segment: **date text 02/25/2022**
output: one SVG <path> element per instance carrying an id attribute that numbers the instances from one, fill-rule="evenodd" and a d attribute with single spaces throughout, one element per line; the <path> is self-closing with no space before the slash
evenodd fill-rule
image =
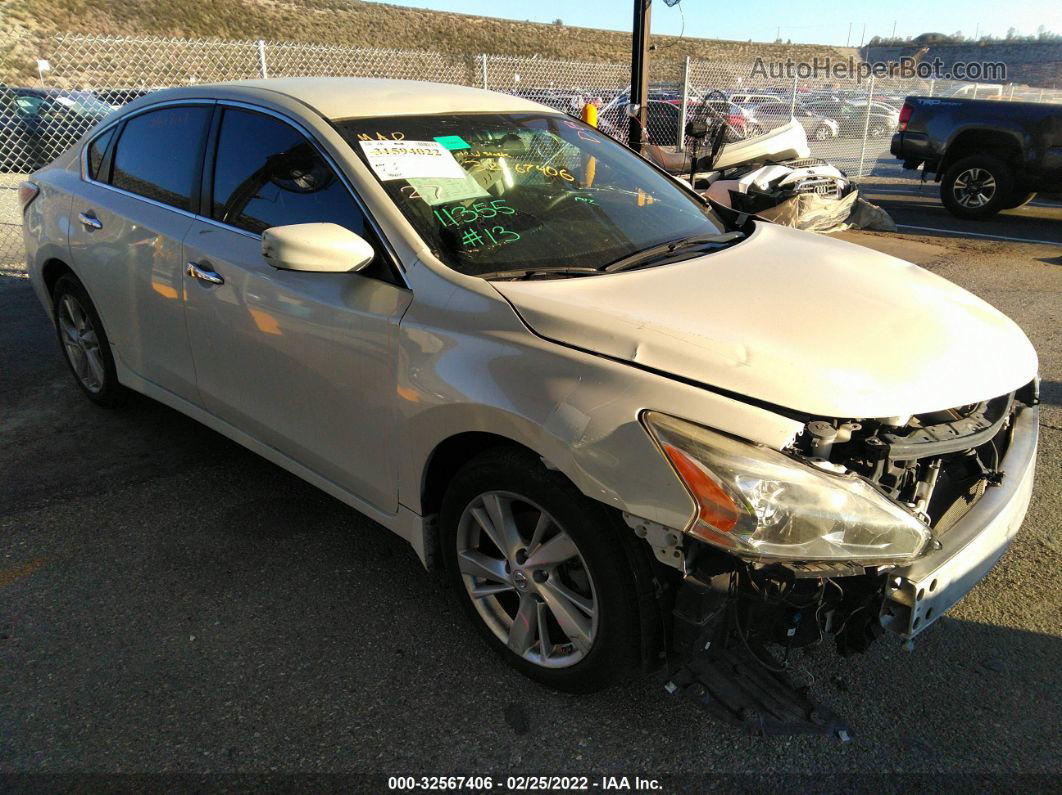
<path id="1" fill-rule="evenodd" d="M 638 776 L 541 776 L 501 776 L 389 776 L 387 789 L 395 791 L 405 791 L 424 790 L 457 791 L 465 789 L 480 791 L 503 788 L 507 791 L 586 791 L 594 790 L 609 791 L 660 791 L 663 785 L 658 779 Z"/>

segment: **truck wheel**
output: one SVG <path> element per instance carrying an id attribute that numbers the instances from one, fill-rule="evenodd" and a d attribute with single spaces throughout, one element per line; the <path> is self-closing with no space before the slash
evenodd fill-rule
<path id="1" fill-rule="evenodd" d="M 945 207 L 956 217 L 971 219 L 982 219 L 990 217 L 1007 207 L 1007 203 L 1013 194 L 1013 176 L 1008 166 L 1002 161 L 990 155 L 976 154 L 959 159 L 946 170 L 941 183 L 941 198 Z"/>
<path id="2" fill-rule="evenodd" d="M 640 636 L 635 581 L 606 507 L 582 495 L 565 477 L 544 467 L 540 459 L 523 450 L 498 448 L 473 459 L 456 474 L 443 500 L 440 521 L 441 537 L 449 576 L 461 607 L 488 642 L 508 663 L 527 676 L 550 687 L 569 692 L 591 692 L 636 669 Z"/>
<path id="3" fill-rule="evenodd" d="M 1009 201 L 1005 203 L 1003 209 L 1015 209 L 1024 206 L 1033 200 L 1037 196 L 1037 192 L 1028 192 L 1020 188 L 1015 188 Z"/>

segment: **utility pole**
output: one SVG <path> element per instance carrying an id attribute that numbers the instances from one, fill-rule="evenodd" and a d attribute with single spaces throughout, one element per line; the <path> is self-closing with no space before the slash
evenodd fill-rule
<path id="1" fill-rule="evenodd" d="M 632 112 L 629 121 L 628 141 L 631 148 L 641 153 L 643 132 L 646 128 L 648 92 L 648 67 L 651 0 L 635 0 L 634 5 L 632 47 L 630 102 Z"/>
<path id="2" fill-rule="evenodd" d="M 862 48 L 865 36 L 865 32 L 866 24 L 864 21 L 862 28 L 862 30 L 859 47 Z"/>
<path id="3" fill-rule="evenodd" d="M 891 39 L 895 39 L 896 34 L 897 20 L 894 20 L 894 24 L 893 26 Z"/>
<path id="4" fill-rule="evenodd" d="M 848 34 L 846 40 L 846 46 L 847 48 L 850 44 L 851 35 L 852 27 L 853 23 L 851 21 L 849 24 Z"/>

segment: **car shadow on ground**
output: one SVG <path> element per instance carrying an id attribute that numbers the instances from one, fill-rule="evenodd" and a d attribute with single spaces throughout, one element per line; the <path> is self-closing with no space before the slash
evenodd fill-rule
<path id="1" fill-rule="evenodd" d="M 1040 383 L 1040 397 L 1041 403 L 1057 406 L 1062 406 L 1062 382 L 1051 380 L 1042 380 Z"/>

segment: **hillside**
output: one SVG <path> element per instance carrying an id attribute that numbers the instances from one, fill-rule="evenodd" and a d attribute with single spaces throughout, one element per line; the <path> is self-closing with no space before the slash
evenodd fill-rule
<path id="1" fill-rule="evenodd" d="M 498 19 L 342 0 L 174 0 L 0 0 L 0 78 L 34 77 L 36 57 L 48 57 L 50 36 L 68 32 L 113 35 L 149 35 L 220 39 L 290 41 L 336 44 L 354 47 L 417 49 L 453 53 L 479 53 L 533 56 L 563 60 L 629 62 L 630 38 L 628 33 Z M 655 36 L 658 62 L 679 62 L 687 55 L 724 62 L 749 62 L 757 56 L 780 59 L 859 55 L 854 49 L 807 45 L 784 45 Z"/>

